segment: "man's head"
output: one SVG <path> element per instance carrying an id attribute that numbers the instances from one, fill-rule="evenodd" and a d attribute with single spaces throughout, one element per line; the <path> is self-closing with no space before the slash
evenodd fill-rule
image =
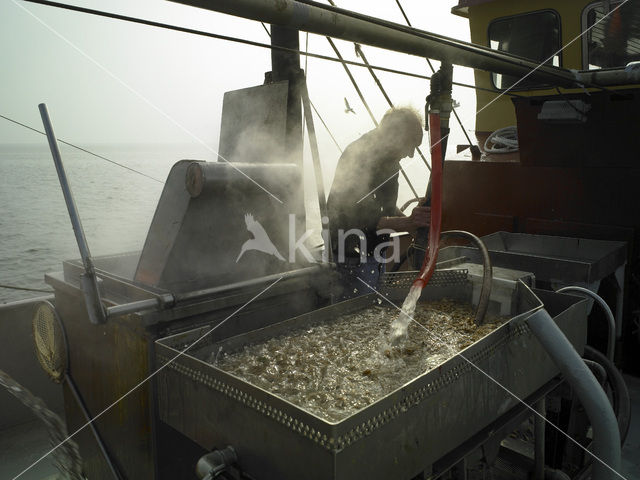
<path id="1" fill-rule="evenodd" d="M 414 109 L 407 107 L 400 107 L 388 110 L 383 117 L 378 128 L 379 128 L 382 143 L 389 148 L 392 155 L 396 156 L 400 159 L 407 156 L 412 157 L 416 148 L 422 143 L 422 122 L 419 114 Z"/>

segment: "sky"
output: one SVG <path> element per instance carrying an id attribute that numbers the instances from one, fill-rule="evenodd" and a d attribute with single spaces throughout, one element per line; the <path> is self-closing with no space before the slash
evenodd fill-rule
<path id="1" fill-rule="evenodd" d="M 83 14 L 29 3 L 22 0 L 3 0 L 0 5 L 0 114 L 39 129 L 42 125 L 37 107 L 38 103 L 46 102 L 58 138 L 81 145 L 137 143 L 180 143 L 206 147 L 213 160 L 217 149 L 224 92 L 262 84 L 265 72 L 271 70 L 269 50 Z M 374 127 L 340 64 L 311 58 L 301 66 L 306 67 L 310 97 L 342 148 Z M 269 43 L 269 39 L 261 23 L 160 0 L 64 0 L 70 4 Z M 415 27 L 469 41 L 468 21 L 450 13 L 454 0 L 403 0 L 402 5 Z M 380 72 L 379 77 L 395 105 L 411 105 L 423 112 L 429 81 Z M 372 64 L 423 74 L 431 74 L 424 59 L 364 46 L 363 50 Z M 395 0 L 336 0 L 337 6 L 404 24 L 404 20 Z M 352 66 L 352 71 L 378 120 L 387 109 L 387 104 L 366 69 Z M 0 144 L 43 142 L 43 137 L 0 118 Z M 325 165 L 325 182 L 329 182 L 340 152 L 316 118 L 321 157 Z M 461 105 L 459 112 L 467 129 L 474 129 L 475 96 L 473 90 L 455 87 L 453 96 Z M 334 56 L 324 36 L 308 35 L 308 48 L 311 52 Z M 473 75 L 470 69 L 454 67 L 454 80 L 473 84 Z M 353 44 L 337 40 L 336 44 L 345 58 L 356 61 Z M 406 161 L 408 170 L 426 180 L 426 170 L 419 160 Z M 450 145 L 464 142 L 461 130 L 455 125 Z M 357 114 L 344 113 L 345 96 Z M 300 33 L 301 48 L 306 49 L 307 35 Z"/>

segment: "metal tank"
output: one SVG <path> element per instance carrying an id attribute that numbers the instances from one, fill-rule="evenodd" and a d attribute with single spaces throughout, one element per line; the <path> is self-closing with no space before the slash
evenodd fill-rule
<path id="1" fill-rule="evenodd" d="M 329 422 L 260 388 L 254 386 L 207 363 L 206 359 L 222 345 L 227 352 L 300 328 L 331 321 L 340 315 L 358 311 L 377 301 L 377 294 L 367 295 L 336 304 L 250 332 L 233 335 L 216 331 L 209 334 L 206 326 L 156 341 L 156 361 L 162 368 L 158 376 L 158 412 L 161 420 L 208 450 L 230 445 L 236 450 L 241 468 L 256 479 L 388 479 L 411 479 L 423 473 L 431 473 L 435 465 L 482 431 L 509 414 L 519 403 L 506 389 L 523 400 L 550 383 L 560 373 L 527 326 L 527 317 L 544 305 L 533 290 L 520 281 L 516 285 L 509 321 L 462 352 L 365 408 L 339 422 Z M 582 352 L 586 336 L 586 301 L 564 295 L 540 291 L 547 309 L 578 352 Z M 447 298 L 470 302 L 473 285 L 455 280 L 437 285 L 429 284 L 424 290 L 420 301 Z M 387 281 L 383 292 L 394 302 L 402 300 L 408 290 L 396 287 L 403 282 Z M 182 354 L 181 349 L 203 336 L 197 346 Z"/>

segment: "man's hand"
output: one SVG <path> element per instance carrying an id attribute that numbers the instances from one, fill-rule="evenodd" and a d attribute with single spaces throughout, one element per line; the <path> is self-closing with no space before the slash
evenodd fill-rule
<path id="1" fill-rule="evenodd" d="M 410 221 L 410 231 L 414 230 L 421 227 L 429 227 L 430 223 L 430 207 L 424 206 L 416 206 L 412 211 L 408 218 Z"/>
<path id="2" fill-rule="evenodd" d="M 429 227 L 430 223 L 430 207 L 419 206 L 414 208 L 409 216 L 385 217 L 381 218 L 377 226 L 378 229 L 390 229 L 399 232 L 406 231 L 414 233 L 418 227 Z"/>

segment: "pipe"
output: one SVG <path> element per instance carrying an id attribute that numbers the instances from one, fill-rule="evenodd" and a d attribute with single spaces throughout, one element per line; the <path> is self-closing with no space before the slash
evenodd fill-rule
<path id="1" fill-rule="evenodd" d="M 213 3 L 209 0 L 171 0 L 180 3 L 263 22 L 291 27 L 304 31 L 418 56 L 431 58 L 473 68 L 505 74 L 520 76 L 528 75 L 532 79 L 560 86 L 573 86 L 576 82 L 576 76 L 568 70 L 544 65 L 519 57 L 480 46 L 383 20 L 314 2 L 289 0 L 217 0 Z"/>
<path id="2" fill-rule="evenodd" d="M 124 478 L 111 458 L 111 457 L 107 450 L 103 440 L 96 427 L 95 420 L 88 411 L 83 399 L 74 382 L 70 376 L 66 373 L 66 377 L 67 384 L 72 393 L 75 398 L 76 402 L 83 414 L 87 423 L 91 429 L 100 451 L 113 477 L 118 480 L 122 480 Z"/>
<path id="3" fill-rule="evenodd" d="M 604 370 L 604 376 L 609 384 L 614 412 L 617 416 L 620 433 L 620 438 L 621 444 L 624 444 L 629 430 L 631 417 L 631 404 L 629 392 L 623 376 L 611 361 L 599 351 L 594 348 L 587 345 L 584 351 L 584 362 L 591 361 Z"/>
<path id="4" fill-rule="evenodd" d="M 598 303 L 604 311 L 608 321 L 609 332 L 608 335 L 607 349 L 606 354 L 608 359 L 612 362 L 614 361 L 614 356 L 616 332 L 616 324 L 615 319 L 611 310 L 605 301 L 597 294 L 585 288 L 577 286 L 567 286 L 557 290 L 557 293 L 561 293 L 572 292 L 581 294 L 590 297 Z"/>
<path id="5" fill-rule="evenodd" d="M 607 374 L 605 368 L 600 364 L 596 361 L 588 359 L 583 357 L 583 360 L 592 372 L 603 389 L 607 379 Z M 616 409 L 614 404 L 614 413 L 617 413 Z"/>
<path id="6" fill-rule="evenodd" d="M 304 116 L 308 134 L 314 169 L 315 178 L 321 218 L 328 218 L 327 202 L 325 192 L 323 176 L 316 134 L 310 105 L 310 101 L 306 81 L 306 79 L 299 80 L 303 107 Z M 325 247 L 329 261 L 331 261 L 332 251 L 332 247 L 330 244 L 330 236 L 328 236 L 328 243 Z"/>
<path id="7" fill-rule="evenodd" d="M 442 175 L 443 163 L 442 148 L 440 134 L 440 118 L 439 114 L 435 113 L 429 115 L 432 168 L 429 184 L 433 188 L 431 199 L 431 215 L 429 228 L 428 249 L 424 258 L 418 277 L 413 283 L 412 287 L 424 288 L 430 279 L 434 271 L 438 252 L 441 229 L 441 223 Z"/>
<path id="8" fill-rule="evenodd" d="M 191 301 L 202 300 L 213 295 L 247 287 L 255 286 L 270 282 L 289 279 L 313 273 L 322 268 L 330 268 L 322 264 L 315 266 L 307 267 L 291 271 L 269 275 L 233 283 L 210 288 L 177 294 L 169 293 L 163 294 L 153 298 L 114 306 L 107 309 L 107 318 L 110 319 L 117 316 L 129 314 L 151 309 L 159 311 L 174 305 Z"/>
<path id="9" fill-rule="evenodd" d="M 81 288 L 83 292 L 90 321 L 94 324 L 104 323 L 106 319 L 106 312 L 101 301 L 97 277 L 85 235 L 69 183 L 65 172 L 57 142 L 49 116 L 46 104 L 42 103 L 38 105 L 48 141 L 67 208 L 83 263 L 85 272 L 81 277 Z"/>
<path id="10" fill-rule="evenodd" d="M 218 477 L 230 467 L 236 464 L 238 460 L 237 454 L 232 446 L 228 446 L 221 450 L 215 450 L 206 454 L 199 459 L 196 466 L 196 474 L 199 479 L 206 480 L 210 480 Z"/>
<path id="11" fill-rule="evenodd" d="M 492 269 L 492 265 L 489 253 L 486 247 L 480 238 L 470 232 L 459 230 L 452 230 L 441 233 L 441 237 L 450 236 L 461 236 L 471 240 L 480 251 L 483 261 L 483 277 L 481 290 L 474 320 L 476 325 L 482 325 L 490 300 L 493 274 Z"/>
<path id="12" fill-rule="evenodd" d="M 271 49 L 272 77 L 273 82 L 288 81 L 287 91 L 285 129 L 285 142 L 283 146 L 289 160 L 299 166 L 303 165 L 303 142 L 302 115 L 300 99 L 300 55 L 299 34 L 298 30 L 277 25 L 271 25 L 270 41 L 272 46 L 289 48 L 294 51 L 284 51 L 276 48 Z"/>
<path id="13" fill-rule="evenodd" d="M 584 407 L 592 426 L 593 432 L 593 480 L 613 480 L 619 478 L 618 472 L 621 465 L 621 455 L 620 434 L 617 421 L 607 397 L 605 393 L 591 372 L 546 310 L 542 308 L 533 313 L 527 320 L 528 325 L 577 395 L 578 399 Z"/>
<path id="14" fill-rule="evenodd" d="M 53 302 L 55 297 L 52 295 L 45 296 L 40 296 L 32 298 L 18 300 L 6 303 L 0 304 L 0 314 L 4 314 L 6 312 L 10 312 L 15 309 L 27 308 L 43 301 Z"/>

